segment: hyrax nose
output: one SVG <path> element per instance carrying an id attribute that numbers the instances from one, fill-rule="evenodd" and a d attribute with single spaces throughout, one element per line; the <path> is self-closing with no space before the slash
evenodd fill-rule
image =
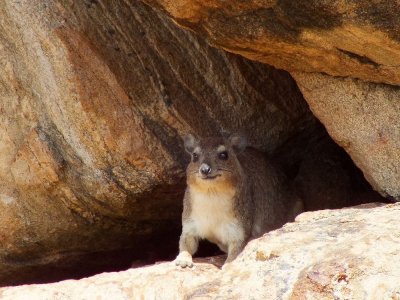
<path id="1" fill-rule="evenodd" d="M 204 163 L 200 166 L 200 170 L 201 174 L 206 175 L 207 175 L 211 172 L 211 168 L 208 164 Z"/>

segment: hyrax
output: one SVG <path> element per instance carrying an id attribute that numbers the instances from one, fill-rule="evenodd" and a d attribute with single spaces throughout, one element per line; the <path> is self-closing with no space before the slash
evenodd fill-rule
<path id="1" fill-rule="evenodd" d="M 294 219 L 295 215 L 301 212 L 302 204 L 286 187 L 283 175 L 278 172 L 261 152 L 246 146 L 245 139 L 238 135 L 233 135 L 228 138 L 208 138 L 197 140 L 191 135 L 184 137 L 185 150 L 191 154 L 191 161 L 187 168 L 187 187 L 184 198 L 184 205 L 182 217 L 182 232 L 179 243 L 179 254 L 175 260 L 176 265 L 183 267 L 192 266 L 192 255 L 197 251 L 199 239 L 206 239 L 213 243 L 217 244 L 220 249 L 228 254 L 225 263 L 231 262 L 242 250 L 248 241 L 261 235 L 266 232 L 279 227 L 285 223 Z"/>

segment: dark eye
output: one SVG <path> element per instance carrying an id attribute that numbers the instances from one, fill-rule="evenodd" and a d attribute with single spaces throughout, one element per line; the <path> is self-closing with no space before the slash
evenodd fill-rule
<path id="1" fill-rule="evenodd" d="M 228 153 L 225 151 L 218 153 L 218 158 L 222 160 L 227 160 L 228 158 Z"/>
<path id="2" fill-rule="evenodd" d="M 195 162 L 198 160 L 199 156 L 197 153 L 192 153 L 192 161 Z"/>

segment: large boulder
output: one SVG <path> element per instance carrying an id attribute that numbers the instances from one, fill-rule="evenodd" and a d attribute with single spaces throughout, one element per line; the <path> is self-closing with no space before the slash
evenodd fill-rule
<path id="1" fill-rule="evenodd" d="M 222 130 L 240 131 L 247 135 L 251 143 L 268 152 L 274 153 L 299 132 L 306 132 L 317 123 L 289 73 L 212 48 L 192 34 L 178 28 L 169 19 L 138 1 L 21 1 L 5 0 L 0 7 L 0 147 L 0 285 L 60 277 L 71 268 L 79 267 L 83 273 L 95 265 L 115 265 L 121 253 L 110 252 L 116 257 L 109 262 L 104 252 L 125 249 L 139 257 L 172 244 L 175 253 L 180 226 L 181 201 L 184 188 L 184 167 L 186 160 L 181 143 L 181 135 L 190 132 L 200 135 L 216 134 Z M 151 238 L 153 247 L 145 246 Z"/>
<path id="2" fill-rule="evenodd" d="M 143 0 L 146 2 L 165 11 L 180 25 L 199 33 L 215 45 L 228 51 L 290 71 L 322 72 L 335 76 L 351 76 L 368 81 L 400 84 L 400 20 L 398 16 L 400 4 L 394 1 L 383 1 L 375 2 L 367 0 L 352 1 L 332 0 L 321 1 L 317 0 L 296 1 L 286 0 L 268 0 L 264 1 L 254 0 L 245 1 L 235 0 L 228 2 L 213 0 L 202 1 L 192 0 Z"/>
<path id="3" fill-rule="evenodd" d="M 384 196 L 400 200 L 400 86 L 393 86 L 381 84 L 369 83 L 356 79 L 348 78 L 334 78 L 323 74 L 293 73 L 294 77 L 307 100 L 313 112 L 323 123 L 334 140 L 347 151 L 359 168 L 363 170 L 365 176 L 372 186 Z"/>
<path id="4" fill-rule="evenodd" d="M 195 263 L 194 269 L 180 269 L 171 262 L 115 273 L 105 273 L 77 281 L 69 280 L 53 284 L 0 288 L 0 298 L 5 300 L 34 299 L 58 299 L 62 300 L 77 299 L 172 299 L 327 299 L 400 299 L 400 235 L 398 231 L 400 224 L 400 204 L 381 206 L 377 203 L 367 206 L 305 213 L 299 216 L 296 221 L 249 243 L 242 253 L 236 260 L 220 269 L 209 263 Z"/>

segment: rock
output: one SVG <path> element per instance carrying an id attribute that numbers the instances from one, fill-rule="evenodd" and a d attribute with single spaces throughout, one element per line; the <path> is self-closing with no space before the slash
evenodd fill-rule
<path id="1" fill-rule="evenodd" d="M 239 257 L 221 270 L 209 263 L 195 263 L 194 269 L 179 269 L 171 262 L 115 273 L 105 273 L 77 281 L 71 280 L 50 284 L 0 288 L 0 298 L 5 300 L 32 299 L 141 299 L 230 299 L 270 299 L 397 299 L 400 294 L 399 278 L 400 274 L 400 234 L 398 233 L 400 204 L 383 205 L 376 203 L 358 207 L 336 210 L 327 210 L 303 213 L 294 222 L 249 243 Z"/>
<path id="2" fill-rule="evenodd" d="M 375 189 L 385 196 L 400 200 L 400 101 L 400 87 L 381 84 L 367 83 L 360 80 L 349 78 L 334 78 L 330 76 L 320 74 L 298 73 L 292 73 L 307 100 L 313 113 L 320 119 L 336 142 L 345 149 L 359 168 L 363 170 L 364 176 Z"/>
<path id="3" fill-rule="evenodd" d="M 399 178 L 400 174 L 399 119 L 398 87 L 400 83 L 400 37 L 398 12 L 400 11 L 400 4 L 392 1 L 379 1 L 379 4 L 367 0 L 357 1 L 292 1 L 288 0 L 270 1 L 230 1 L 229 5 L 221 1 L 163 0 L 144 0 L 150 4 L 160 8 L 170 15 L 177 23 L 198 33 L 215 46 L 259 62 L 266 63 L 291 72 L 295 77 L 309 105 L 320 121 L 324 124 L 335 141 L 345 149 L 375 189 L 385 197 L 400 200 Z"/>
<path id="4" fill-rule="evenodd" d="M 312 0 L 306 1 L 276 0 L 260 1 L 256 0 L 223 2 L 215 0 L 200 1 L 190 0 L 144 0 L 151 5 L 163 9 L 179 24 L 196 32 L 205 37 L 215 46 L 251 59 L 272 65 L 280 69 L 292 71 L 321 72 L 334 76 L 348 76 L 374 82 L 382 82 L 396 85 L 400 83 L 400 37 L 398 12 L 400 11 L 400 4 L 392 1 L 379 1 L 379 4 L 368 0 L 352 1 L 329 0 L 325 1 Z"/>
<path id="5" fill-rule="evenodd" d="M 218 271 L 217 267 L 204 263 L 197 265 L 195 269 L 184 271 L 179 270 L 172 262 L 162 264 L 140 269 L 131 269 L 125 272 L 111 273 L 104 273 L 90 278 L 79 280 L 69 280 L 53 284 L 39 285 L 29 285 L 18 287 L 22 290 L 9 290 L 8 288 L 0 289 L 0 298 L 5 299 L 22 300 L 28 297 L 33 300 L 68 299 L 100 299 L 175 299 L 182 299 L 183 295 L 188 294 L 197 285 L 204 283 Z"/>
<path id="6" fill-rule="evenodd" d="M 132 253 L 130 259 L 151 256 L 155 248 L 167 258 L 171 253 L 175 254 L 180 226 L 181 201 L 184 188 L 184 167 L 187 158 L 181 145 L 181 135 L 190 132 L 200 135 L 210 135 L 221 130 L 242 131 L 259 148 L 272 153 L 294 135 L 313 127 L 316 123 L 294 81 L 288 73 L 214 49 L 192 34 L 177 28 L 169 19 L 138 1 L 99 2 L 95 1 L 20 1 L 6 0 L 0 8 L 0 139 L 0 285 L 61 278 L 72 269 L 80 268 L 81 272 L 129 264 L 131 261 L 115 262 L 123 256 L 119 250 Z M 107 250 L 114 257 L 114 262 L 107 258 Z"/>
<path id="7" fill-rule="evenodd" d="M 276 152 L 280 155 L 272 159 L 278 163 L 293 182 L 293 186 L 300 198 L 304 200 L 305 211 L 348 207 L 363 203 L 378 201 L 387 201 L 376 192 L 372 191 L 371 187 L 365 180 L 361 171 L 355 167 L 353 162 L 342 148 L 333 142 L 321 125 L 297 135 L 279 148 Z M 294 173 L 294 177 L 289 176 Z"/>

